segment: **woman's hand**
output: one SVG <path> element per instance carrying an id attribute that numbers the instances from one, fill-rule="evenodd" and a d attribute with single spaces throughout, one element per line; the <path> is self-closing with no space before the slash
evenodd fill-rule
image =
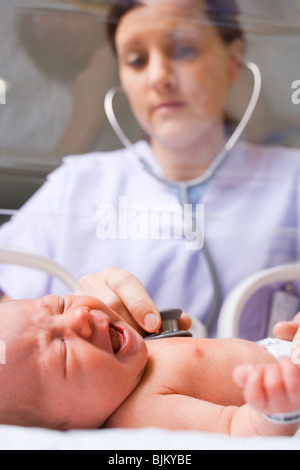
<path id="1" fill-rule="evenodd" d="M 300 313 L 290 322 L 281 322 L 277 324 L 274 328 L 274 334 L 277 338 L 292 342 L 291 348 L 291 352 L 292 360 L 295 364 L 300 365 Z"/>
<path id="2" fill-rule="evenodd" d="M 297 314 L 293 320 L 294 321 L 288 322 L 281 322 L 276 325 L 275 326 L 273 331 L 275 336 L 280 339 L 288 341 L 293 341 L 297 333 L 300 328 L 300 313 Z"/>
<path id="3" fill-rule="evenodd" d="M 161 319 L 159 311 L 141 283 L 135 276 L 120 268 L 111 267 L 106 269 L 99 273 L 85 276 L 80 280 L 79 287 L 75 294 L 80 295 L 89 295 L 98 298 L 105 303 L 122 317 L 141 334 L 144 336 L 145 332 L 152 333 L 156 332 L 161 326 Z M 180 321 L 180 328 L 187 329 L 191 327 L 191 320 L 185 313 Z"/>

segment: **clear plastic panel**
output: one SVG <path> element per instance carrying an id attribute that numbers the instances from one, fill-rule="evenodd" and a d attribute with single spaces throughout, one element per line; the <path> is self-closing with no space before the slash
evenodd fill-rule
<path id="1" fill-rule="evenodd" d="M 62 180 L 59 172 L 50 178 L 57 186 L 57 194 L 53 194 L 53 205 L 49 204 L 48 190 L 41 189 L 40 205 L 30 202 L 23 211 L 18 211 L 44 183 L 48 175 L 61 166 L 64 156 L 114 151 L 123 147 L 105 115 L 104 102 L 107 91 L 120 83 L 118 62 L 107 37 L 107 16 L 113 2 L 97 0 L 0 0 L 0 225 L 19 214 L 18 225 L 3 240 L 0 233 L 0 248 L 18 249 L 50 257 L 72 271 L 75 277 L 104 268 L 107 264 L 116 264 L 136 274 L 147 284 L 147 277 L 144 273 L 145 258 L 151 251 L 151 236 L 145 241 L 141 235 L 127 239 L 118 231 L 106 243 L 99 233 L 101 225 L 100 214 L 107 204 L 115 204 L 118 211 L 122 202 L 118 199 L 132 194 L 132 187 L 116 175 L 119 169 L 115 166 L 111 186 L 106 179 L 99 184 L 107 189 L 107 196 L 99 191 L 99 200 L 93 200 L 89 207 L 77 201 L 66 209 L 65 200 L 59 200 L 60 185 L 77 194 L 90 190 L 91 180 L 83 171 L 81 185 L 74 189 L 70 180 Z M 213 4 L 217 11 L 203 12 L 189 20 L 204 33 L 214 19 L 215 25 L 230 31 L 239 24 L 245 39 L 244 63 L 253 62 L 258 66 L 262 79 L 262 88 L 257 106 L 238 143 L 243 159 L 219 172 L 214 194 L 205 203 L 205 236 L 218 271 L 220 288 L 224 296 L 241 279 L 259 270 L 299 259 L 299 182 L 297 174 L 300 143 L 300 47 L 300 0 L 239 0 L 239 16 L 220 15 L 220 9 L 231 2 L 215 0 L 204 4 Z M 244 114 L 253 92 L 253 73 L 244 68 L 239 79 L 230 90 L 223 114 L 230 118 L 229 133 L 234 131 Z M 32 223 L 39 238 L 55 236 L 63 238 L 74 233 L 76 253 L 69 267 L 63 252 L 55 252 L 54 248 L 35 252 L 35 242 L 26 248 L 22 242 L 22 230 L 27 238 Z M 120 124 L 131 143 L 145 138 L 145 129 L 140 128 L 124 95 L 115 99 L 115 111 Z M 87 225 L 91 235 L 101 241 L 106 259 L 96 263 L 91 246 L 77 238 Z M 140 193 L 150 191 L 156 204 L 165 191 L 156 190 L 158 180 L 152 187 L 147 178 L 141 185 Z M 255 169 L 244 167 L 250 147 L 242 147 L 249 144 L 257 144 Z M 129 213 L 132 205 L 149 201 L 144 194 L 127 201 Z M 204 295 L 204 304 L 208 305 L 213 292 L 211 283 Z M 164 241 L 158 240 L 155 250 L 164 257 Z M 159 0 L 162 10 L 173 4 L 174 0 Z M 165 259 L 165 279 L 169 284 L 167 261 L 175 256 L 170 254 Z M 187 19 L 184 8 L 191 0 L 183 0 L 181 4 L 185 23 Z M 100 173 L 103 179 L 109 174 L 107 163 Z M 206 267 L 198 276 L 208 277 L 212 274 Z M 161 301 L 160 308 L 173 307 Z M 114 253 L 109 263 L 105 254 Z M 129 263 L 125 253 L 133 252 Z M 113 184 L 119 185 L 112 197 Z M 164 297 L 160 293 L 155 300 L 159 302 Z M 51 290 L 45 279 L 45 291 Z M 83 160 L 78 158 L 77 171 Z M 184 309 L 186 305 L 172 305 Z M 191 308 L 196 312 L 196 301 Z M 47 245 L 48 239 L 38 246 Z M 158 289 L 153 287 L 154 298 Z"/>
<path id="2" fill-rule="evenodd" d="M 115 149 L 121 146 L 104 115 L 103 103 L 106 90 L 119 82 L 116 62 L 108 44 L 105 31 L 106 15 L 111 1 L 31 0 L 0 0 L 1 63 L 0 150 L 1 184 L 1 208 L 18 208 L 41 183 L 46 175 L 59 165 L 63 155 Z M 246 38 L 246 59 L 256 62 L 262 73 L 263 87 L 259 105 L 244 134 L 247 139 L 259 143 L 299 147 L 300 136 L 299 129 L 300 86 L 299 81 L 299 47 L 300 9 L 298 0 L 250 0 L 240 0 L 240 22 Z M 231 92 L 228 104 L 229 115 L 238 121 L 248 101 L 252 85 L 252 77 L 246 72 Z M 119 116 L 126 130 L 134 141 L 139 137 L 134 120 L 125 104 L 120 104 Z"/>

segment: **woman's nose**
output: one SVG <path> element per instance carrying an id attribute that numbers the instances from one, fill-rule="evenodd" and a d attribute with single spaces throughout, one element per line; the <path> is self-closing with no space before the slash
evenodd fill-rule
<path id="1" fill-rule="evenodd" d="M 172 65 L 168 59 L 163 54 L 157 53 L 153 53 L 149 60 L 148 77 L 149 85 L 154 88 L 160 91 L 168 90 L 174 88 L 176 83 L 176 79 L 174 71 Z"/>
<path id="2" fill-rule="evenodd" d="M 65 333 L 70 333 L 75 334 L 85 339 L 89 339 L 92 333 L 92 318 L 90 310 L 88 307 L 76 307 L 71 309 L 65 314 L 62 317 Z"/>

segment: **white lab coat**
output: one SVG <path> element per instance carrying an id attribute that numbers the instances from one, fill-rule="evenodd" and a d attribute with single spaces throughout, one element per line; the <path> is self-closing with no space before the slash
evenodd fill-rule
<path id="1" fill-rule="evenodd" d="M 212 282 L 203 250 L 188 251 L 186 238 L 163 240 L 145 236 L 141 222 L 128 213 L 131 230 L 127 236 L 117 230 L 115 240 L 104 209 L 115 208 L 118 223 L 118 209 L 121 201 L 126 201 L 130 209 L 136 209 L 137 202 L 143 208 L 151 208 L 155 204 L 178 205 L 178 197 L 170 187 L 157 180 L 144 169 L 134 154 L 127 150 L 121 150 L 108 153 L 96 153 L 65 158 L 63 165 L 51 174 L 44 185 L 25 205 L 14 218 L 0 230 L 0 247 L 10 248 L 44 256 L 52 259 L 66 268 L 78 279 L 85 274 L 99 271 L 108 266 L 119 266 L 131 272 L 140 279 L 159 308 L 176 307 L 203 321 L 207 317 L 213 295 Z M 223 297 L 243 278 L 261 269 L 299 259 L 299 223 L 300 155 L 299 151 L 280 148 L 265 148 L 239 142 L 205 189 L 204 193 L 198 202 L 204 204 L 205 221 L 204 235 L 216 266 Z M 0 270 L 0 288 L 12 299 L 39 297 L 48 293 L 63 294 L 68 290 L 58 281 L 38 272 L 18 267 L 1 265 Z M 261 339 L 265 335 L 272 289 L 264 289 L 263 295 L 255 295 L 246 308 L 242 318 L 240 336 L 254 340 Z M 142 141 L 136 144 L 136 149 L 157 171 L 161 171 L 146 142 Z M 105 240 L 105 231 L 110 231 L 109 238 Z"/>

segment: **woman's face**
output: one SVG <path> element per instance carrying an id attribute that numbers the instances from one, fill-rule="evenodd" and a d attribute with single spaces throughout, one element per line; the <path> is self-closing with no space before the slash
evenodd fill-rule
<path id="1" fill-rule="evenodd" d="M 116 44 L 119 61 L 121 82 L 137 120 L 150 137 L 163 143 L 173 145 L 177 142 L 186 145 L 192 140 L 201 139 L 207 130 L 217 125 L 223 125 L 225 103 L 229 88 L 239 77 L 242 52 L 242 41 L 236 41 L 229 45 L 225 44 L 215 27 L 208 23 L 199 5 L 194 5 L 192 0 L 177 0 L 164 4 L 158 0 L 150 0 L 147 4 L 132 10 L 123 17 L 117 30 Z M 200 23 L 206 20 L 206 24 Z"/>

